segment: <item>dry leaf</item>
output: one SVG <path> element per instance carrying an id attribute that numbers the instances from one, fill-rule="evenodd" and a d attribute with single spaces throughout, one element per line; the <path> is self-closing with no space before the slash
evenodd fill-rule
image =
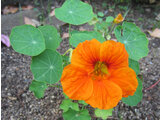
<path id="1" fill-rule="evenodd" d="M 28 5 L 26 6 L 22 6 L 22 10 L 29 10 L 33 9 L 33 6 L 32 5 Z"/>
<path id="2" fill-rule="evenodd" d="M 159 21 L 160 21 L 160 14 L 158 14 L 155 19 Z"/>
<path id="3" fill-rule="evenodd" d="M 12 13 L 12 14 L 17 12 L 18 11 L 18 7 L 14 6 L 5 6 L 5 8 L 3 10 L 3 14 L 6 14 L 4 15 L 8 14 Z"/>
<path id="4" fill-rule="evenodd" d="M 160 38 L 160 29 L 156 28 L 153 32 L 149 31 L 148 31 L 151 36 L 153 37 Z"/>
<path id="5" fill-rule="evenodd" d="M 62 35 L 62 39 L 68 38 L 69 37 L 69 33 L 65 33 Z"/>
<path id="6" fill-rule="evenodd" d="M 79 31 L 85 31 L 87 30 L 82 27 L 81 28 L 80 26 Z"/>
<path id="7" fill-rule="evenodd" d="M 17 100 L 17 98 L 16 97 L 12 97 L 8 96 L 8 99 L 13 100 Z"/>
<path id="8" fill-rule="evenodd" d="M 49 15 L 50 17 L 55 16 L 55 9 L 53 9 Z"/>
<path id="9" fill-rule="evenodd" d="M 29 17 L 24 17 L 24 23 L 27 24 L 35 26 L 35 27 L 40 25 L 41 24 L 37 21 L 33 19 L 27 18 Z"/>
<path id="10" fill-rule="evenodd" d="M 156 0 L 149 0 L 149 3 L 152 4 L 156 2 Z"/>
<path id="11" fill-rule="evenodd" d="M 117 39 L 110 39 L 112 40 L 116 42 L 117 42 Z"/>
<path id="12" fill-rule="evenodd" d="M 109 8 L 109 11 L 111 12 L 115 11 L 113 9 Z"/>

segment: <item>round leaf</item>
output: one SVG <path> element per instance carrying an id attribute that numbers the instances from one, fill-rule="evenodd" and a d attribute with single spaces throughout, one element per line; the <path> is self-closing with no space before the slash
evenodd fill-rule
<path id="1" fill-rule="evenodd" d="M 56 8 L 55 10 L 55 14 L 56 18 L 57 18 L 62 21 L 70 24 L 77 25 L 83 24 L 89 21 L 93 18 L 93 13 L 92 8 L 89 4 L 82 2 L 79 0 L 66 0 L 62 6 L 61 8 Z"/>
<path id="2" fill-rule="evenodd" d="M 63 109 L 63 112 L 67 112 L 69 108 L 70 108 L 76 111 L 79 111 L 79 108 L 78 103 L 74 103 L 70 100 L 72 99 L 64 99 L 60 106 L 61 109 Z"/>
<path id="3" fill-rule="evenodd" d="M 129 60 L 129 67 L 133 69 L 136 73 L 137 76 L 140 72 L 139 63 L 137 61 L 130 59 Z"/>
<path id="4" fill-rule="evenodd" d="M 108 16 L 107 18 L 106 16 L 106 22 L 110 22 L 108 23 L 113 22 L 114 18 L 112 16 Z"/>
<path id="5" fill-rule="evenodd" d="M 104 16 L 103 12 L 98 12 L 98 16 L 103 17 L 104 17 Z"/>
<path id="6" fill-rule="evenodd" d="M 143 96 L 142 89 L 143 87 L 141 79 L 137 78 L 138 80 L 138 86 L 136 90 L 136 91 L 133 96 L 130 96 L 126 98 L 122 98 L 122 101 L 126 104 L 130 106 L 136 106 L 141 100 Z"/>
<path id="7" fill-rule="evenodd" d="M 32 58 L 31 69 L 32 72 L 34 76 L 35 80 L 40 81 L 47 82 L 45 83 L 52 84 L 58 82 L 60 80 L 62 73 L 62 60 L 61 56 L 58 52 L 51 50 L 46 50 L 41 54 Z"/>
<path id="8" fill-rule="evenodd" d="M 96 23 L 94 27 L 94 30 L 98 31 L 109 32 L 105 30 L 108 29 L 109 26 L 111 26 L 111 23 L 106 22 L 102 22 L 100 23 Z"/>
<path id="9" fill-rule="evenodd" d="M 116 37 L 118 41 L 126 45 L 125 46 L 125 47 L 129 55 L 129 59 L 130 58 L 134 60 L 137 61 L 143 57 L 147 56 L 149 50 L 148 49 L 148 40 L 145 34 L 142 32 L 141 31 L 135 24 L 127 22 L 124 22 L 122 26 L 117 26 L 114 31 Z M 122 32 L 120 31 L 123 30 Z"/>
<path id="10" fill-rule="evenodd" d="M 30 25 L 21 25 L 23 26 L 18 26 L 13 28 L 11 32 L 10 39 L 11 44 L 14 50 L 17 52 L 27 55 L 31 56 L 35 56 L 39 54 L 45 50 L 45 41 L 42 34 L 41 33 L 38 29 Z"/>
<path id="11" fill-rule="evenodd" d="M 70 108 L 67 112 L 63 113 L 63 116 L 64 120 L 91 120 L 91 118 L 88 112 L 88 110 L 82 110 L 78 112 L 79 111 L 75 111 L 71 109 Z"/>
<path id="12" fill-rule="evenodd" d="M 46 26 L 41 26 L 37 28 L 42 32 L 42 33 L 45 39 L 46 48 L 48 49 L 55 50 L 56 50 L 56 49 L 59 45 L 61 40 L 60 37 L 60 36 L 56 28 L 55 27 L 48 25 L 44 25 Z"/>
<path id="13" fill-rule="evenodd" d="M 98 117 L 101 117 L 102 119 L 106 119 L 110 116 L 112 116 L 112 113 L 113 109 L 105 110 L 96 109 L 95 111 L 95 115 Z"/>
<path id="14" fill-rule="evenodd" d="M 46 90 L 48 87 L 46 83 L 33 80 L 31 84 L 30 85 L 29 90 L 35 93 L 33 94 L 38 98 L 42 98 L 44 95 L 45 88 Z"/>
<path id="15" fill-rule="evenodd" d="M 75 47 L 80 43 L 85 41 L 86 40 L 92 40 L 94 38 L 101 42 L 101 43 L 105 41 L 105 40 L 99 32 L 93 31 L 88 32 L 90 31 L 82 31 L 80 32 L 76 32 L 72 33 L 71 37 L 69 41 L 71 45 Z"/>

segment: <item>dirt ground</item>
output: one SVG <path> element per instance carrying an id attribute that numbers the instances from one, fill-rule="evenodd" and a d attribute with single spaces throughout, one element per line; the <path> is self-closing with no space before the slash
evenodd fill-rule
<path id="1" fill-rule="evenodd" d="M 62 115 L 62 110 L 60 110 L 59 106 L 64 97 L 63 97 L 62 93 L 62 89 L 58 88 L 49 88 L 46 90 L 44 98 L 40 99 L 36 99 L 33 94 L 33 93 L 29 91 L 29 85 L 31 82 L 33 77 L 31 73 L 30 68 L 31 57 L 26 56 L 15 52 L 12 47 L 8 48 L 2 44 L 1 49 L 1 111 L 2 109 L 1 118 L 3 120 L 63 120 Z M 143 76 L 143 98 L 141 102 L 135 107 L 130 107 L 120 102 L 116 108 L 114 108 L 113 116 L 108 119 L 112 120 L 160 120 L 160 83 L 151 89 L 145 90 L 152 85 L 160 79 L 160 39 L 156 38 L 150 36 L 147 31 L 155 28 L 160 27 L 158 23 L 155 19 L 158 13 L 160 13 L 160 9 L 158 9 L 153 5 L 136 4 L 132 4 L 132 7 L 127 15 L 126 20 L 134 22 L 141 27 L 142 31 L 146 33 L 149 40 L 149 52 L 148 56 L 140 60 L 140 65 L 141 73 Z M 2 15 L 2 33 L 8 35 L 10 34 L 10 31 L 13 26 L 24 24 L 18 21 L 20 15 L 27 16 L 36 19 L 37 12 L 30 10 L 28 11 L 24 11 L 13 14 L 7 15 Z M 102 0 L 98 2 L 92 2 L 92 5 L 97 9 L 94 9 L 95 12 L 102 11 L 106 13 L 106 16 L 111 15 L 115 15 L 120 12 L 124 14 L 125 10 L 125 7 L 118 7 L 128 5 L 122 3 L 118 4 L 114 7 L 112 2 L 107 3 L 108 7 L 104 8 L 102 6 Z M 52 21 L 53 23 L 48 24 L 58 25 L 57 27 L 61 29 L 61 34 L 68 32 L 68 25 L 56 20 L 53 16 Z M 60 46 L 57 50 L 61 53 L 64 53 L 69 47 L 68 38 L 64 38 Z M 88 108 L 92 117 L 92 120 L 99 120 L 95 116 L 91 107 L 89 105 Z M 51 5 L 55 7 L 60 6 L 64 1 L 55 3 Z M 86 25 L 81 26 L 87 30 L 93 28 Z M 72 30 L 81 28 L 78 26 L 72 26 Z M 30 3 L 34 5 L 32 1 Z"/>

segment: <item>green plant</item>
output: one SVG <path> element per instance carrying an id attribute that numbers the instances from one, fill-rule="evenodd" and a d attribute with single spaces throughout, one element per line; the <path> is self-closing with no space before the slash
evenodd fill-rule
<path id="1" fill-rule="evenodd" d="M 118 17 L 114 18 L 111 16 L 106 17 L 105 21 L 97 19 L 97 15 L 94 14 L 91 6 L 79 0 L 66 0 L 62 6 L 62 7 L 55 9 L 55 16 L 60 20 L 69 24 L 69 42 L 70 46 L 77 47 L 81 43 L 87 40 L 97 39 L 99 42 L 103 43 L 111 38 L 112 31 L 113 32 L 118 42 L 123 43 L 129 55 L 129 67 L 133 69 L 138 77 L 139 71 L 139 60 L 144 57 L 148 55 L 148 41 L 146 35 L 134 24 L 129 22 L 123 21 L 122 17 Z M 12 29 L 10 37 L 10 41 L 12 46 L 15 51 L 25 55 L 32 56 L 31 69 L 34 79 L 30 85 L 30 89 L 34 94 L 37 98 L 43 98 L 45 90 L 49 87 L 60 87 L 62 86 L 58 83 L 61 78 L 63 69 L 66 65 L 70 64 L 72 57 L 73 48 L 70 47 L 63 55 L 56 51 L 60 44 L 61 40 L 60 36 L 56 28 L 50 25 L 40 26 L 36 28 L 30 25 L 21 25 L 23 26 L 18 26 Z M 65 97 L 60 106 L 63 111 L 63 116 L 64 120 L 69 120 L 73 119 L 80 120 L 90 120 L 91 118 L 87 109 L 88 103 L 87 105 L 86 101 L 78 100 L 78 102 L 72 101 L 66 94 Z M 142 81 L 137 77 L 139 83 L 136 91 L 134 95 L 126 98 L 122 98 L 122 101 L 126 104 L 133 106 L 137 105 L 141 101 L 142 97 Z M 75 31 L 70 29 L 71 25 L 80 25 L 88 22 L 95 27 L 93 31 Z M 112 115 L 113 108 L 105 110 L 103 110 L 96 108 L 95 111 L 95 115 L 104 119 Z M 96 70 L 100 67 L 102 73 L 108 73 L 108 69 L 103 62 L 99 62 L 95 66 L 95 72 L 100 72 Z M 105 16 L 101 13 L 98 13 L 98 16 L 103 17 Z M 118 24 L 119 22 L 123 22 L 123 24 Z M 69 52 L 69 56 L 65 55 Z"/>

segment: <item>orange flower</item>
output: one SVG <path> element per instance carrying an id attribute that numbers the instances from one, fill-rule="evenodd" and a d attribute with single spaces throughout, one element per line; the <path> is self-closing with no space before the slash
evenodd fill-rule
<path id="1" fill-rule="evenodd" d="M 114 23 L 118 24 L 122 22 L 124 19 L 122 15 L 120 14 L 119 13 L 115 19 L 114 18 Z"/>
<path id="2" fill-rule="evenodd" d="M 83 100 L 87 103 L 91 105 L 92 107 L 102 109 L 109 109 L 115 107 L 121 99 L 123 97 L 128 97 L 129 95 L 133 95 L 136 90 L 138 84 L 135 73 L 132 69 L 128 67 L 128 54 L 123 44 L 122 43 L 109 40 L 101 44 L 100 42 L 95 39 L 93 39 L 90 41 L 86 40 L 85 42 L 79 44 L 76 49 L 73 50 L 73 52 L 71 60 L 71 64 L 65 67 L 62 76 L 61 81 L 64 93 L 70 98 L 74 100 Z"/>

